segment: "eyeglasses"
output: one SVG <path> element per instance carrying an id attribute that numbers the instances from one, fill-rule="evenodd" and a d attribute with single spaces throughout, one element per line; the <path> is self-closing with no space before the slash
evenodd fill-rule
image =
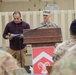
<path id="1" fill-rule="evenodd" d="M 49 16 L 47 15 L 42 15 L 45 16 Z"/>

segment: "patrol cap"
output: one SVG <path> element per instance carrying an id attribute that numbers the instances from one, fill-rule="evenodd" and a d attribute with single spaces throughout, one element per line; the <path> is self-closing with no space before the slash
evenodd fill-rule
<path id="1" fill-rule="evenodd" d="M 43 15 L 50 15 L 50 10 L 43 10 Z"/>
<path id="2" fill-rule="evenodd" d="M 71 24 L 70 29 L 71 36 L 72 35 L 76 35 L 76 19 L 74 19 Z"/>

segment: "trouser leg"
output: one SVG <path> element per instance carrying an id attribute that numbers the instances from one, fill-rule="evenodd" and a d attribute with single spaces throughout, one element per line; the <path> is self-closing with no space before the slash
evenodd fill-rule
<path id="1" fill-rule="evenodd" d="M 16 51 L 15 51 L 10 48 L 8 48 L 8 52 L 18 61 L 16 58 Z M 18 63 L 20 66 L 19 62 Z"/>
<path id="2" fill-rule="evenodd" d="M 16 51 L 10 48 L 9 47 L 8 51 L 18 62 L 19 65 L 23 67 L 25 66 L 25 60 L 26 48 L 22 49 L 20 54 L 20 50 L 18 50 Z M 22 66 L 21 64 L 22 62 Z"/>

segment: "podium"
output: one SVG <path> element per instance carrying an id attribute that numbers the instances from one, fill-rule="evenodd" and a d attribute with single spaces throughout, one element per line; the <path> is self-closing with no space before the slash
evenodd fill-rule
<path id="1" fill-rule="evenodd" d="M 62 40 L 61 28 L 45 28 L 41 29 L 24 29 L 23 31 L 24 39 L 23 43 L 27 45 L 27 44 L 31 44 L 33 48 L 34 47 L 38 47 L 49 46 L 55 46 L 55 43 L 59 43 L 63 41 Z"/>
<path id="2" fill-rule="evenodd" d="M 53 64 L 52 59 L 51 59 L 53 52 L 54 51 L 52 47 L 47 47 L 50 46 L 55 46 L 56 43 L 58 43 L 62 42 L 62 39 L 61 28 L 44 28 L 40 29 L 24 29 L 23 32 L 24 37 L 23 40 L 24 38 L 23 43 L 27 45 L 29 44 L 33 45 L 31 46 L 34 47 L 33 49 L 32 50 L 32 56 L 33 60 L 32 58 L 34 73 L 35 71 L 35 74 L 37 69 L 37 74 L 42 72 L 43 67 L 42 69 L 38 69 L 38 65 L 40 61 L 41 62 L 44 64 L 47 62 L 51 64 L 52 66 Z M 53 66 L 49 67 L 46 67 L 49 74 L 50 74 L 52 67 Z M 34 62 L 35 59 L 36 62 Z M 35 48 L 36 47 L 38 47 L 38 48 Z M 39 48 L 40 47 L 42 47 L 42 48 Z M 45 47 L 44 49 L 43 47 Z M 48 57 L 49 55 L 49 59 Z"/>

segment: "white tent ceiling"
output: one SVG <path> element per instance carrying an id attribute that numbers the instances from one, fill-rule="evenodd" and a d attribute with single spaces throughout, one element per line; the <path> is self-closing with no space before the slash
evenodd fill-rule
<path id="1" fill-rule="evenodd" d="M 0 0 L 0 2 L 15 2 L 26 1 L 31 1 L 29 0 Z M 52 0 L 39 0 L 42 1 L 54 1 Z"/>
<path id="2" fill-rule="evenodd" d="M 30 1 L 28 0 L 0 0 L 2 2 L 13 2 L 24 1 Z"/>

